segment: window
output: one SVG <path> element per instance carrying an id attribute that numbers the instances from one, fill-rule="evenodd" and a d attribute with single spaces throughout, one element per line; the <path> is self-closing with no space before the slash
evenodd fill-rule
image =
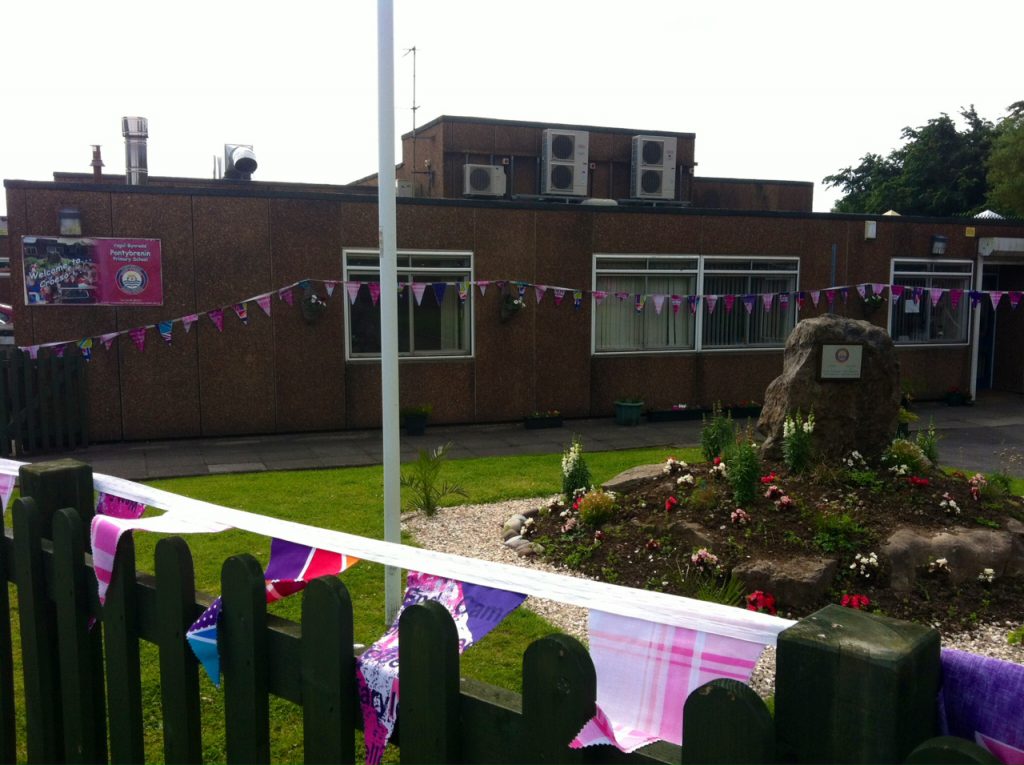
<path id="1" fill-rule="evenodd" d="M 467 356 L 471 354 L 472 291 L 467 284 L 472 281 L 472 254 L 465 252 L 398 252 L 397 269 L 400 288 L 398 299 L 398 342 L 400 355 L 420 357 L 453 356 Z M 380 356 L 380 302 L 373 299 L 369 286 L 359 288 L 355 302 L 345 299 L 349 331 L 349 354 L 351 358 L 372 358 Z M 352 250 L 344 253 L 344 278 L 346 282 L 362 282 L 379 286 L 380 276 L 378 251 Z M 460 294 L 459 283 L 466 283 L 464 293 Z M 422 288 L 421 298 L 417 303 L 416 294 Z"/>
<path id="2" fill-rule="evenodd" d="M 705 308 L 703 314 L 702 347 L 710 349 L 725 348 L 782 346 L 796 322 L 794 301 L 790 299 L 784 304 L 778 297 L 778 293 L 791 293 L 797 290 L 799 261 L 794 259 L 726 258 L 704 258 L 702 294 L 717 296 L 715 310 L 709 314 Z M 732 310 L 728 312 L 724 296 L 736 296 Z M 773 295 L 770 308 L 765 310 L 762 295 Z M 744 296 L 754 301 L 749 313 L 743 300 Z"/>
<path id="3" fill-rule="evenodd" d="M 694 256 L 595 255 L 595 290 L 607 293 L 607 297 L 595 305 L 594 345 L 597 353 L 649 351 L 672 351 L 694 349 L 695 319 L 683 297 L 697 293 L 698 258 Z M 636 295 L 644 296 L 645 303 L 641 311 L 637 312 Z M 672 308 L 673 298 L 682 298 L 684 302 L 677 311 Z"/>
<path id="4" fill-rule="evenodd" d="M 918 260 L 893 260 L 891 283 L 904 286 L 904 294 L 896 301 L 891 301 L 890 336 L 898 343 L 966 343 L 968 339 L 969 315 L 968 309 L 973 267 L 970 261 Z M 932 303 L 932 290 L 944 290 L 936 304 Z M 958 298 L 951 297 L 949 290 L 961 291 Z"/>

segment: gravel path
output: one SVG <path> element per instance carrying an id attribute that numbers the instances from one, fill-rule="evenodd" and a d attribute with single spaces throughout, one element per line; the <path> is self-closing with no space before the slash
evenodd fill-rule
<path id="1" fill-rule="evenodd" d="M 410 533 L 419 544 L 428 549 L 513 565 L 530 567 L 562 574 L 577 576 L 575 572 L 539 559 L 520 557 L 502 544 L 501 528 L 512 515 L 547 504 L 547 497 L 476 505 L 465 505 L 442 509 L 431 519 L 416 512 L 402 516 L 402 528 Z M 1024 645 L 1010 646 L 1006 639 L 1008 631 L 1018 624 L 984 625 L 969 633 L 942 635 L 943 647 L 954 648 L 1024 664 Z M 526 601 L 526 606 L 569 634 L 586 643 L 587 609 L 532 597 Z M 775 650 L 766 649 L 754 673 L 751 685 L 762 697 L 774 694 Z"/>

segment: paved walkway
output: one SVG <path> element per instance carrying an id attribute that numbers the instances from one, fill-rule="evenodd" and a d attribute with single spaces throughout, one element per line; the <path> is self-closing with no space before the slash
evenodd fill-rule
<path id="1" fill-rule="evenodd" d="M 29 462 L 68 456 L 89 463 L 98 472 L 133 480 L 200 475 L 371 465 L 382 463 L 382 435 L 377 429 L 337 432 L 101 444 L 56 455 L 30 457 Z M 402 461 L 414 460 L 418 452 L 451 441 L 450 458 L 527 454 L 554 454 L 563 451 L 574 432 L 580 435 L 588 452 L 645 447 L 674 447 L 698 445 L 701 421 L 644 423 L 637 427 L 618 427 L 611 418 L 568 420 L 562 429 L 526 430 L 521 423 L 428 427 L 425 436 L 401 437 Z M 942 437 L 939 446 L 941 463 L 969 470 L 1003 470 L 1015 476 L 1024 476 L 1024 395 L 986 393 L 973 406 L 953 407 L 926 402 L 914 406 L 920 418 L 912 430 L 933 420 Z"/>

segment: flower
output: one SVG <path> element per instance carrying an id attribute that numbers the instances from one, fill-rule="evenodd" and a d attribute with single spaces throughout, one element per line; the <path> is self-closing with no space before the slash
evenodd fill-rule
<path id="1" fill-rule="evenodd" d="M 850 453 L 850 455 L 842 461 L 849 469 L 861 470 L 867 467 L 866 461 L 859 451 L 855 450 Z"/>
<path id="2" fill-rule="evenodd" d="M 712 466 L 709 470 L 709 475 L 714 478 L 724 478 L 727 474 L 727 467 L 725 462 L 719 457 L 715 457 Z"/>
<path id="3" fill-rule="evenodd" d="M 939 503 L 939 507 L 944 510 L 947 514 L 954 515 L 960 515 L 961 511 L 958 505 L 949 492 L 943 492 L 942 499 Z"/>
<path id="4" fill-rule="evenodd" d="M 930 480 L 926 478 L 914 476 L 910 476 L 908 479 L 908 483 L 913 486 L 918 487 L 926 487 L 930 486 Z"/>
<path id="5" fill-rule="evenodd" d="M 719 562 L 719 558 L 706 548 L 700 548 L 691 555 L 691 563 L 702 570 L 706 570 L 717 569 Z"/>
<path id="6" fill-rule="evenodd" d="M 793 500 L 787 495 L 781 495 L 775 503 L 777 509 L 784 510 L 791 509 L 794 505 Z"/>
<path id="7" fill-rule="evenodd" d="M 666 474 L 672 474 L 680 471 L 688 467 L 686 461 L 676 460 L 673 456 L 669 456 L 666 461 L 663 467 L 663 472 Z"/>
<path id="8" fill-rule="evenodd" d="M 856 571 L 856 573 L 866 579 L 871 577 L 872 572 L 877 572 L 879 565 L 878 557 L 876 553 L 872 552 L 867 555 L 863 555 L 859 553 L 855 555 L 854 562 L 850 565 L 850 569 Z"/>
<path id="9" fill-rule="evenodd" d="M 860 594 L 843 594 L 841 601 L 841 605 L 847 607 L 858 610 L 865 608 L 870 605 L 870 600 L 866 595 Z"/>
<path id="10" fill-rule="evenodd" d="M 973 499 L 980 500 L 983 489 L 987 486 L 987 479 L 981 473 L 977 473 L 969 479 L 970 492 Z"/>
<path id="11" fill-rule="evenodd" d="M 984 568 L 977 578 L 980 581 L 987 584 L 993 582 L 995 577 L 995 571 L 991 568 Z"/>
<path id="12" fill-rule="evenodd" d="M 687 404 L 682 403 L 680 404 L 673 404 L 671 408 L 674 411 L 687 410 Z"/>
<path id="13" fill-rule="evenodd" d="M 671 495 L 665 502 L 665 509 L 667 512 L 672 510 L 679 502 L 677 498 Z"/>
<path id="14" fill-rule="evenodd" d="M 656 550 L 660 549 L 661 545 L 659 541 L 652 538 L 647 541 L 645 545 L 646 549 L 651 550 Z"/>
<path id="15" fill-rule="evenodd" d="M 605 538 L 605 533 L 599 529 L 594 532 L 594 540 L 597 542 L 603 541 Z"/>
<path id="16" fill-rule="evenodd" d="M 939 572 L 947 573 L 949 572 L 948 561 L 944 558 L 940 558 L 934 560 L 929 563 L 928 568 L 929 573 L 941 573 Z"/>
<path id="17" fill-rule="evenodd" d="M 766 475 L 761 477 L 760 481 L 762 485 L 766 485 L 771 484 L 775 481 L 777 477 L 775 471 L 771 471 Z"/>
<path id="18" fill-rule="evenodd" d="M 773 615 L 777 614 L 776 601 L 773 595 L 760 590 L 756 590 L 746 596 L 746 609 L 757 612 L 766 613 Z"/>
<path id="19" fill-rule="evenodd" d="M 738 508 L 732 512 L 730 518 L 732 523 L 741 526 L 746 525 L 750 520 L 750 515 L 740 508 Z"/>
<path id="20" fill-rule="evenodd" d="M 773 501 L 779 499 L 783 494 L 782 490 L 778 486 L 773 484 L 768 487 L 764 494 L 765 498 Z"/>
<path id="21" fill-rule="evenodd" d="M 695 483 L 694 475 L 688 473 L 677 479 L 677 485 L 684 485 L 693 486 Z"/>

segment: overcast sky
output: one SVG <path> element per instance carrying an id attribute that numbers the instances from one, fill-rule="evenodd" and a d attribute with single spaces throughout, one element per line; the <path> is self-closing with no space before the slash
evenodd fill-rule
<path id="1" fill-rule="evenodd" d="M 822 178 L 872 152 L 886 153 L 899 143 L 900 129 L 973 103 L 981 115 L 995 122 L 1012 102 L 1022 99 L 1019 36 L 1024 24 L 1024 2 L 868 1 L 851 2 L 612 2 L 395 0 L 396 130 L 399 135 L 412 127 L 412 59 L 401 52 L 416 45 L 418 123 L 446 114 L 696 133 L 697 175 L 815 181 L 815 211 L 828 211 L 838 194 L 819 185 Z M 106 0 L 97 3 L 34 0 L 3 5 L 3 116 L 0 120 L 0 177 L 49 181 L 54 170 L 90 172 L 90 144 L 101 143 L 108 173 L 125 172 L 120 116 L 137 115 L 149 118 L 149 169 L 153 175 L 208 177 L 224 143 L 253 143 L 258 162 L 257 180 L 328 183 L 347 183 L 377 170 L 376 3 L 371 0 L 290 3 L 223 0 L 155 4 Z"/>

